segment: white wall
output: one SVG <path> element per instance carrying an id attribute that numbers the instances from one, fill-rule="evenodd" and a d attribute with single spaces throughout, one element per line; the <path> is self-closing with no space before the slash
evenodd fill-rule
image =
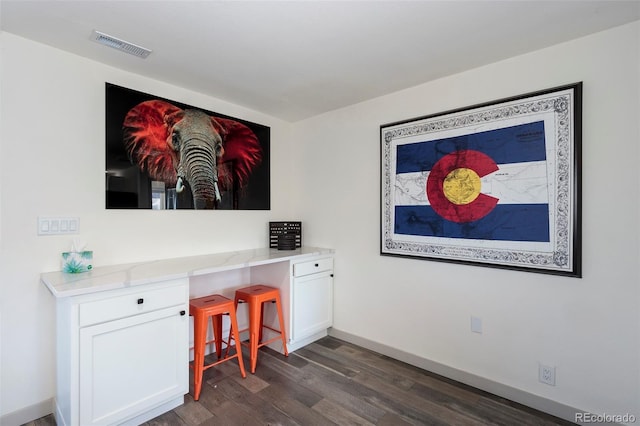
<path id="1" fill-rule="evenodd" d="M 94 251 L 96 265 L 266 245 L 266 222 L 296 217 L 304 221 L 306 243 L 336 248 L 335 328 L 495 382 L 595 413 L 632 413 L 640 418 L 640 373 L 639 216 L 639 149 L 639 27 L 637 23 L 484 67 L 290 125 L 263 114 L 105 66 L 8 34 L 2 33 L 0 184 L 0 321 L 1 327 L 0 416 L 8 415 L 54 397 L 54 299 L 38 281 L 39 272 L 58 269 L 58 253 L 68 248 L 71 237 L 36 236 L 37 215 L 80 216 L 81 236 Z M 584 81 L 583 174 L 583 279 L 379 256 L 379 125 L 577 81 Z M 173 212 L 104 210 L 104 85 L 106 81 L 272 126 L 272 210 L 264 212 Z M 537 382 L 537 361 L 557 366 L 557 386 L 551 387 Z M 469 332 L 470 315 L 483 318 L 483 335 Z"/>
<path id="2" fill-rule="evenodd" d="M 639 22 L 442 79 L 294 124 L 294 137 L 304 143 L 302 163 L 306 166 L 299 189 L 307 240 L 336 248 L 334 329 L 376 343 L 575 408 L 599 414 L 633 414 L 640 421 L 640 357 L 639 234 L 639 140 L 640 95 Z M 379 125 L 439 112 L 579 81 L 584 81 L 583 134 L 583 279 L 380 256 L 380 159 Z M 538 382 L 538 362 L 557 367 L 555 388 Z M 470 333 L 471 315 L 483 319 L 483 334 Z"/>
<path id="3" fill-rule="evenodd" d="M 2 110 L 0 158 L 1 205 L 0 240 L 1 326 L 0 417 L 52 398 L 55 392 L 54 299 L 39 281 L 39 273 L 59 269 L 59 254 L 69 248 L 73 236 L 37 236 L 37 216 L 79 216 L 81 237 L 94 252 L 94 265 L 100 265 L 267 246 L 269 220 L 290 220 L 295 210 L 291 193 L 291 169 L 290 124 L 262 114 L 176 87 L 131 74 L 2 32 Z M 271 127 L 271 211 L 138 211 L 105 209 L 105 81 L 263 124 Z"/>

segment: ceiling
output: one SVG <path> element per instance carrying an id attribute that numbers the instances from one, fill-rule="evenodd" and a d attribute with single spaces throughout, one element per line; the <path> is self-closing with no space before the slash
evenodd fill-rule
<path id="1" fill-rule="evenodd" d="M 293 122 L 443 77 L 640 19 L 640 1 L 527 1 L 523 0 L 493 1 L 196 1 L 183 0 L 163 1 L 98 1 L 94 0 L 56 1 L 2 0 L 0 4 L 2 30 L 119 68 L 163 81 Z M 152 50 L 148 58 L 142 59 L 93 42 L 90 38 L 94 29 Z"/>

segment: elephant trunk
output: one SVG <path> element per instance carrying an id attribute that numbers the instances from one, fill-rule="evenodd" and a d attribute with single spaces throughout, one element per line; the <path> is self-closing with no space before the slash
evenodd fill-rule
<path id="1" fill-rule="evenodd" d="M 184 172 L 184 177 L 189 183 L 193 198 L 195 209 L 214 209 L 217 202 L 221 201 L 217 184 L 218 180 L 217 165 L 217 158 L 211 145 L 197 141 L 192 139 L 185 144 L 181 152 L 181 168 Z"/>

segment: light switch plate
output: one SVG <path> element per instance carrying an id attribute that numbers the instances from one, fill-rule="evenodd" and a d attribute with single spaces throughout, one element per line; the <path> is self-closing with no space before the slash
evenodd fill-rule
<path id="1" fill-rule="evenodd" d="M 73 234 L 79 234 L 79 217 L 38 217 L 38 235 L 50 235 Z"/>

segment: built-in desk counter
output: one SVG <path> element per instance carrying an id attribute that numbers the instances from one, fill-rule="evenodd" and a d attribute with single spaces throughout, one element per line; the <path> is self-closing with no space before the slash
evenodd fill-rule
<path id="1" fill-rule="evenodd" d="M 295 263 L 316 257 L 333 256 L 333 249 L 310 247 L 303 247 L 295 250 L 285 251 L 280 251 L 276 249 L 263 248 L 157 260 L 125 264 L 96 267 L 88 272 L 73 274 L 58 272 L 49 272 L 41 274 L 41 280 L 56 298 L 74 296 L 108 290 L 116 289 L 174 279 L 185 278 L 250 267 L 291 261 Z"/>
<path id="2" fill-rule="evenodd" d="M 281 251 L 266 248 L 97 267 L 88 272 L 75 274 L 51 272 L 41 274 L 41 281 L 56 298 L 57 346 L 57 374 L 56 419 L 58 424 L 74 426 L 140 424 L 182 404 L 188 389 L 188 368 L 190 340 L 189 297 L 218 293 L 232 298 L 235 288 L 258 283 L 279 287 L 281 293 L 289 353 L 325 335 L 332 322 L 333 272 L 333 250 L 313 247 L 304 247 L 295 250 Z M 276 317 L 266 312 L 265 322 L 275 326 Z M 239 309 L 239 319 L 248 315 Z"/>

